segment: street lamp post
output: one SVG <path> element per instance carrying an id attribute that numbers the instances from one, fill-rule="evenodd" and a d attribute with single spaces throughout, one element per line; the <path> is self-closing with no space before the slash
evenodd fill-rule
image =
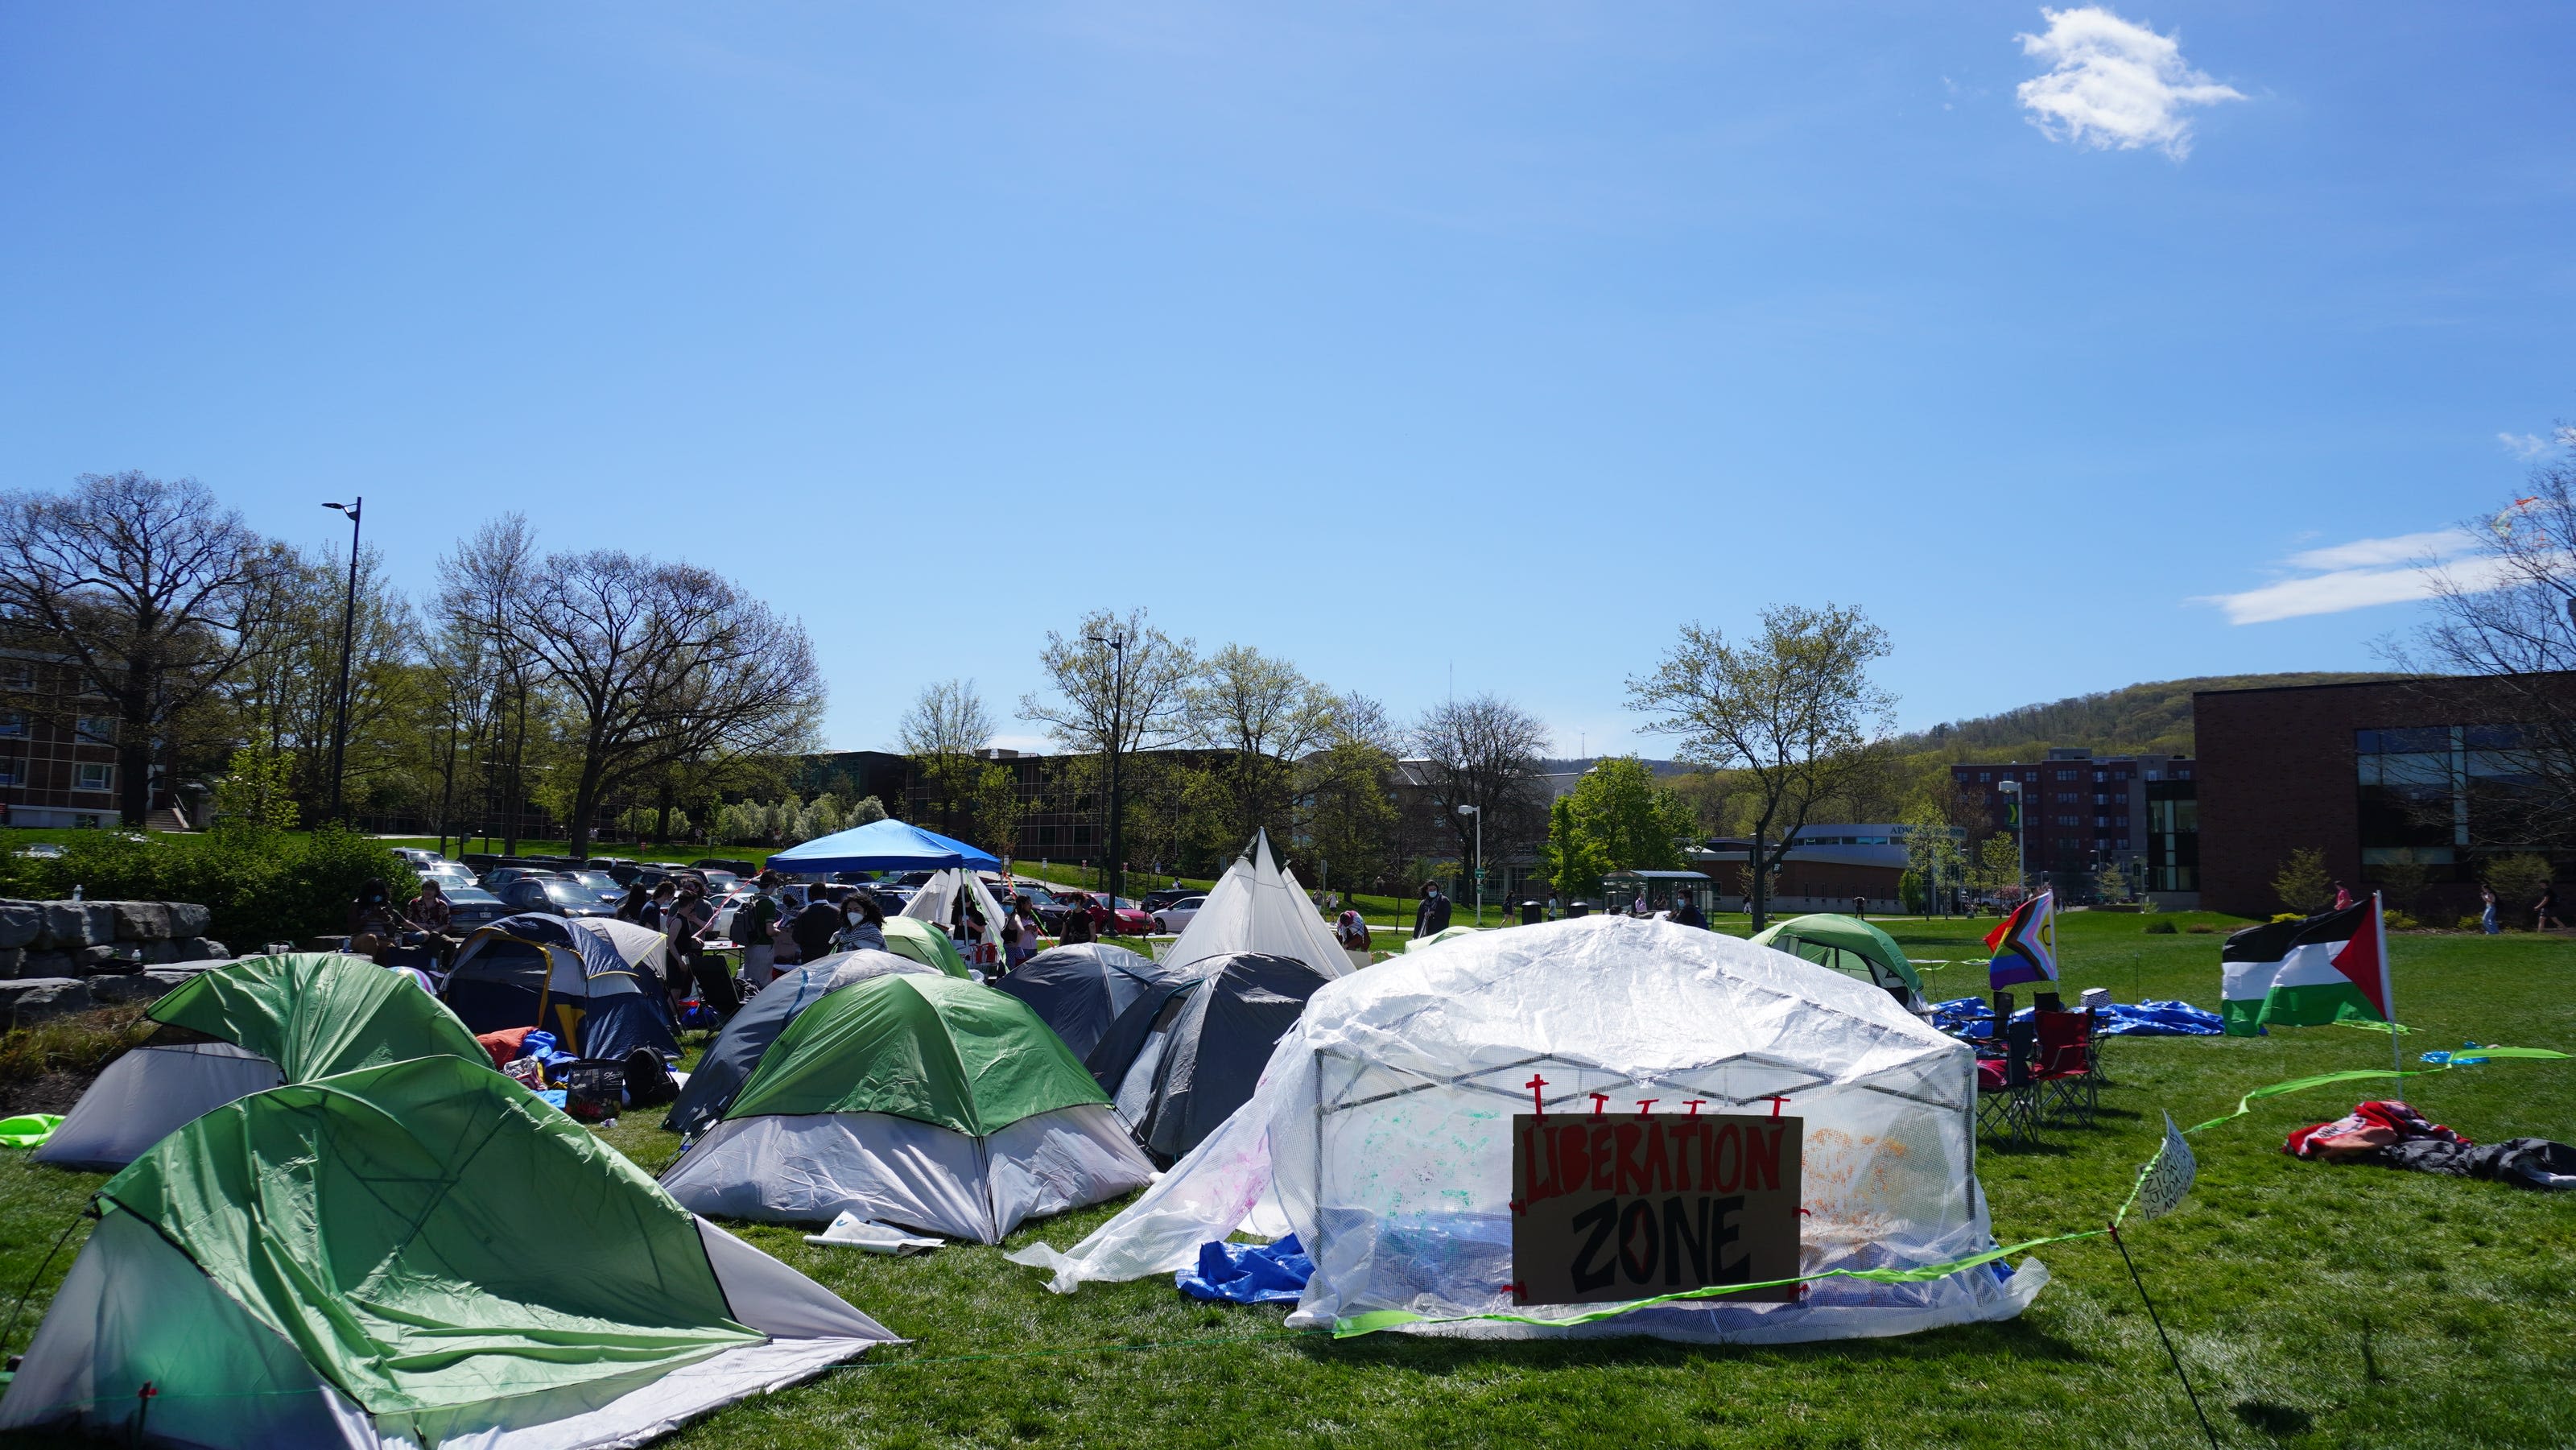
<path id="1" fill-rule="evenodd" d="M 355 592 L 358 572 L 358 554 L 363 496 L 354 496 L 354 501 L 346 505 L 330 501 L 322 506 L 344 513 L 353 528 L 347 588 L 344 604 L 343 645 L 339 670 L 332 754 L 329 818 L 335 821 L 342 819 L 345 752 L 348 721 L 349 684 L 352 664 Z"/>
<path id="2" fill-rule="evenodd" d="M 1462 804 L 1457 807 L 1458 814 L 1475 817 L 1475 864 L 1474 873 L 1476 908 L 1476 925 L 1481 929 L 1482 921 L 1482 894 L 1485 877 L 1481 847 L 1481 812 L 1478 806 L 1471 804 Z"/>
<path id="3" fill-rule="evenodd" d="M 2015 819 L 2017 886 L 2027 893 L 2026 841 L 2028 802 L 2019 798 L 2023 795 L 2021 782 L 2009 779 L 2000 783 L 1999 789 L 2006 794 L 2016 797 Z"/>

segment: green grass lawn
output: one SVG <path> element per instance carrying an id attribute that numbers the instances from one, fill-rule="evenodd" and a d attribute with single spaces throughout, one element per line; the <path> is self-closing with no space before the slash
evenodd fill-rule
<path id="1" fill-rule="evenodd" d="M 1889 1339 L 1759 1349 L 1689 1348 L 1639 1338 L 1574 1345 L 1282 1334 L 1280 1310 L 1199 1305 L 1159 1279 L 1054 1296 L 996 1249 L 965 1245 L 902 1261 L 805 1246 L 799 1230 L 749 1225 L 744 1235 L 915 1340 L 810 1384 L 723 1411 L 669 1442 L 698 1448 L 1021 1444 L 1745 1446 L 2136 1445 L 2204 1444 L 2112 1244 L 2097 1238 L 2038 1251 L 2056 1279 L 2018 1321 Z M 2201 1183 L 2181 1213 L 2125 1233 L 2221 1436 L 2231 1445 L 2566 1445 L 2576 1438 L 2576 1195 L 2549 1197 L 2483 1182 L 2298 1163 L 2278 1151 L 2288 1128 L 2338 1115 L 2379 1085 L 2276 1099 L 2194 1138 Z M 2115 1042 L 2103 1112 L 2092 1129 L 2052 1128 L 2039 1150 L 1980 1154 L 1996 1232 L 2007 1241 L 2098 1226 L 2124 1195 L 2171 1112 L 2186 1125 L 2220 1115 L 2248 1088 L 2306 1074 L 2387 1063 L 2386 1036 L 2322 1027 L 2255 1039 L 2150 1039 Z M 2471 1040 L 2576 1050 L 2576 947 L 2558 939 L 2403 936 L 2392 942 L 2408 1054 Z M 2217 935 L 2143 935 L 2139 917 L 2073 913 L 2061 918 L 2068 994 L 2089 985 L 2216 1006 Z M 2517 1063 L 2409 1080 L 2407 1098 L 2473 1137 L 2576 1137 L 2576 1064 Z M 13 1297 L 100 1178 L 33 1167 L 14 1154 L 0 1164 L 0 1281 Z M 1915 957 L 1961 959 L 1926 976 L 1938 997 L 1981 989 L 1982 971 L 1966 964 L 1984 924 L 1896 921 L 1889 928 Z M 677 1141 L 639 1114 L 606 1135 L 648 1168 L 672 1157 Z M 1116 1211 L 1111 1205 L 1024 1227 L 1005 1249 L 1043 1238 L 1064 1247 Z M 86 1225 L 44 1276 L 10 1348 L 20 1348 Z"/>

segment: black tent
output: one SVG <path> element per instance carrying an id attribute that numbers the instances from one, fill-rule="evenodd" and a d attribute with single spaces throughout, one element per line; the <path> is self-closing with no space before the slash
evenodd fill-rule
<path id="1" fill-rule="evenodd" d="M 1192 964 L 1206 975 L 1153 988 L 1140 995 L 1112 1026 L 1085 1063 L 1113 1097 L 1118 1115 L 1156 1162 L 1168 1165 L 1187 1153 L 1251 1097 L 1274 1046 L 1302 1014 L 1308 997 L 1331 980 L 1318 969 L 1291 958 L 1255 953 L 1240 953 Z"/>
<path id="2" fill-rule="evenodd" d="M 696 1065 L 662 1126 L 686 1134 L 704 1131 L 718 1121 L 737 1096 L 761 1058 L 796 1016 L 833 990 L 887 974 L 935 974 L 934 969 L 887 951 L 862 950 L 835 954 L 784 971 L 757 992 L 727 1023 Z"/>
<path id="3" fill-rule="evenodd" d="M 990 985 L 1027 1003 L 1077 1056 L 1087 1056 L 1139 997 L 1196 977 L 1196 973 L 1169 969 L 1134 951 L 1107 943 L 1078 943 L 1043 951 Z"/>

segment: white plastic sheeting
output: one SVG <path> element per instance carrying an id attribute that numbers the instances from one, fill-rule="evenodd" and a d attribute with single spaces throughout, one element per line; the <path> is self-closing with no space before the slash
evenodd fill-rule
<path id="1" fill-rule="evenodd" d="M 754 1115 L 721 1122 L 688 1150 L 661 1181 L 675 1200 L 699 1213 L 766 1222 L 825 1223 L 842 1214 L 961 1239 L 996 1244 L 1023 1221 L 1114 1198 L 1151 1180 L 1153 1168 L 1106 1107 L 1083 1104 L 1021 1119 L 979 1140 L 949 1128 L 885 1114 Z"/>
<path id="2" fill-rule="evenodd" d="M 1051 1271 L 1055 1290 L 1188 1268 L 1201 1245 L 1243 1228 L 1266 1196 L 1318 1265 L 1290 1325 L 1315 1326 L 1377 1310 L 1402 1310 L 1432 1318 L 1502 1314 L 1571 1318 L 1587 1307 L 1516 1306 L 1511 1298 L 1510 1125 L 1541 1076 L 1549 1112 L 1590 1113 L 1595 1092 L 1621 1113 L 1652 1097 L 1667 1111 L 1699 1098 L 1711 1112 L 1768 1111 L 1772 1093 L 1805 1122 L 1801 1272 L 1938 1264 L 1987 1250 L 1993 1242 L 1974 1174 L 1974 1062 L 1968 1049 L 1918 1022 L 1877 989 L 1763 947 L 1666 922 L 1599 917 L 1478 934 L 1328 984 L 1274 1052 L 1255 1097 L 1139 1200 L 1066 1254 L 1040 1244 L 1011 1257 Z M 1490 1336 L 1645 1333 L 1703 1341 L 1762 1342 L 1888 1334 L 2018 1314 L 2047 1278 L 2034 1261 L 2006 1279 L 1987 1266 L 1918 1285 L 1823 1279 L 1794 1305 L 1703 1300 L 1633 1311 L 1594 1325 L 1530 1325 L 1488 1320 L 1413 1329 Z"/>
<path id="3" fill-rule="evenodd" d="M 1348 975 L 1353 963 L 1293 874 L 1273 859 L 1265 831 L 1257 835 L 1247 856 L 1239 857 L 1206 895 L 1205 903 L 1170 946 L 1157 957 L 1161 963 L 1184 970 L 1208 958 L 1249 952 L 1288 957 L 1308 963 L 1329 978 Z"/>
<path id="4" fill-rule="evenodd" d="M 219 1043 L 138 1046 L 113 1061 L 83 1094 L 47 1143 L 32 1154 L 32 1160 L 65 1168 L 96 1171 L 121 1170 L 169 1134 L 204 1113 L 248 1095 L 279 1086 L 285 1079 L 276 1064 L 266 1057 L 233 1044 Z"/>
<path id="5" fill-rule="evenodd" d="M 368 1414 L 323 1379 L 288 1341 L 225 1295 L 185 1256 L 131 1214 L 110 1211 L 76 1257 L 0 1407 L 0 1430 L 61 1429 L 125 1440 L 132 1432 L 138 1390 L 148 1379 L 156 1390 L 147 1428 L 153 1441 L 212 1447 L 345 1447 L 349 1450 L 418 1450 L 407 1436 L 380 1434 Z M 726 1404 L 791 1385 L 898 1337 L 802 1274 L 701 1219 L 700 1237 L 735 1320 L 772 1338 L 685 1366 L 590 1411 L 535 1424 L 507 1423 L 509 1400 L 494 1402 L 499 1424 L 444 1439 L 439 1450 L 612 1450 L 644 1444 Z M 177 1366 L 195 1367 L 191 1378 L 172 1379 Z"/>
<path id="6" fill-rule="evenodd" d="M 900 915 L 934 923 L 945 928 L 951 919 L 954 902 L 963 891 L 983 916 L 992 940 L 997 941 L 1000 927 L 1007 919 L 998 902 L 976 874 L 961 868 L 937 870 L 906 904 Z"/>

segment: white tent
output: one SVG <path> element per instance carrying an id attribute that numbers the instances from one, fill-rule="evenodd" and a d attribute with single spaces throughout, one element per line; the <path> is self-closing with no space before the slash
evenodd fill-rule
<path id="1" fill-rule="evenodd" d="M 1158 961 L 1186 971 L 1195 962 L 1247 953 L 1281 956 L 1305 962 L 1331 978 L 1350 972 L 1352 962 L 1291 871 L 1275 862 L 1264 830 L 1207 894 L 1203 905 Z"/>
<path id="2" fill-rule="evenodd" d="M 931 880 L 918 889 L 899 915 L 925 921 L 946 929 L 952 918 L 954 904 L 961 893 L 966 895 L 986 922 L 986 944 L 995 948 L 997 959 L 1001 928 L 1009 918 L 976 873 L 964 868 L 947 868 L 934 873 Z"/>
<path id="3" fill-rule="evenodd" d="M 1293 1228 L 1317 1266 L 1290 1326 L 1321 1326 L 1383 1310 L 1423 1316 L 1411 1330 L 1513 1337 L 1638 1333 L 1701 1341 L 1764 1342 L 1890 1334 L 2019 1314 L 2048 1277 L 2034 1261 L 2005 1278 L 1989 1265 L 1914 1284 L 1823 1278 L 1794 1304 L 1694 1299 L 1576 1325 L 1587 1306 L 1519 1306 L 1512 1297 L 1511 1114 L 1534 1105 L 1530 1080 L 1544 1077 L 1549 1112 L 1587 1113 L 1597 1092 L 1626 1113 L 1650 1098 L 1670 1113 L 1695 1098 L 1717 1113 L 1765 1113 L 1775 1093 L 1804 1124 L 1799 1271 L 1939 1266 L 1993 1247 L 1974 1167 L 1975 1064 L 1970 1050 L 1913 1019 L 1878 989 L 1763 947 L 1666 922 L 1596 917 L 1464 937 L 1326 985 L 1273 1053 L 1255 1097 L 1144 1195 L 1067 1254 L 1040 1244 L 1011 1257 L 1053 1271 L 1052 1288 L 1176 1271 L 1263 1211 L 1257 1232 Z"/>
<path id="4" fill-rule="evenodd" d="M 663 978 L 670 939 L 664 932 L 615 918 L 567 918 L 569 924 L 599 937 L 609 943 L 623 961 L 638 972 L 654 979 Z"/>

